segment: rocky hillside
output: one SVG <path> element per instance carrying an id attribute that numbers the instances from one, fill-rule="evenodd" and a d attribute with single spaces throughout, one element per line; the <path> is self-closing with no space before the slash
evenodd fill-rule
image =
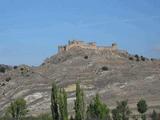
<path id="1" fill-rule="evenodd" d="M 53 56 L 45 60 L 43 64 L 37 67 L 32 67 L 24 65 L 12 67 L 6 71 L 0 73 L 0 114 L 2 114 L 5 109 L 8 105 L 10 101 L 18 97 L 24 97 L 27 101 L 28 107 L 30 110 L 30 114 L 36 115 L 42 112 L 48 112 L 50 109 L 50 97 L 51 85 L 54 80 L 60 87 L 64 87 L 68 94 L 69 111 L 72 112 L 72 108 L 75 97 L 75 81 L 80 80 L 81 82 L 81 86 L 85 91 L 86 97 L 86 101 L 88 101 L 97 93 L 99 93 L 106 104 L 112 108 L 114 107 L 117 101 L 121 100 L 128 99 L 130 106 L 133 110 L 136 106 L 137 101 L 141 98 L 145 98 L 149 104 L 150 108 L 160 109 L 160 61 L 156 60 L 150 60 L 142 56 L 128 54 L 127 52 L 119 50 L 104 50 L 84 49 L 75 47 L 67 51 L 60 52 Z"/>

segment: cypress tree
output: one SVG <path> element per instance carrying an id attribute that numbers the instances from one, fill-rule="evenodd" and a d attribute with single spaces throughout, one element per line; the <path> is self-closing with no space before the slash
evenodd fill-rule
<path id="1" fill-rule="evenodd" d="M 60 120 L 68 120 L 68 116 L 67 105 L 67 97 L 66 93 L 64 89 L 62 89 L 64 90 L 60 89 L 59 99 L 59 103 L 60 115 Z"/>
<path id="2" fill-rule="evenodd" d="M 72 117 L 71 115 L 70 120 L 74 120 L 73 115 Z"/>
<path id="3" fill-rule="evenodd" d="M 68 120 L 68 115 L 67 102 L 67 94 L 63 88 L 64 103 L 64 110 L 65 116 L 65 120 Z"/>
<path id="4" fill-rule="evenodd" d="M 54 120 L 68 120 L 68 116 L 67 105 L 67 95 L 64 89 L 58 89 L 55 83 L 52 84 L 51 100 L 51 104 L 52 118 Z"/>
<path id="5" fill-rule="evenodd" d="M 58 99 L 58 92 L 59 92 L 57 87 L 55 83 L 52 84 L 51 98 L 51 104 L 52 118 L 54 120 L 60 120 L 59 110 Z"/>
<path id="6" fill-rule="evenodd" d="M 75 108 L 75 119 L 78 120 L 84 120 L 85 119 L 84 115 L 85 117 L 84 112 L 85 114 L 85 109 L 84 96 L 83 92 L 80 88 L 80 85 L 78 81 L 76 84 L 76 93 Z"/>
<path id="7" fill-rule="evenodd" d="M 151 120 L 158 120 L 158 118 L 159 120 L 158 115 L 157 113 L 154 109 L 151 115 Z"/>

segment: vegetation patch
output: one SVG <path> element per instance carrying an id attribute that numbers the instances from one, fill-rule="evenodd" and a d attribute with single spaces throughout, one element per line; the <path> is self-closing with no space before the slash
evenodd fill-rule
<path id="1" fill-rule="evenodd" d="M 87 54 L 85 57 L 84 55 L 84 59 L 88 59 L 88 58 Z"/>
<path id="2" fill-rule="evenodd" d="M 134 60 L 134 58 L 133 57 L 129 57 L 129 60 Z"/>
<path id="3" fill-rule="evenodd" d="M 16 69 L 19 67 L 17 66 L 12 67 L 15 69 Z"/>
<path id="4" fill-rule="evenodd" d="M 104 71 L 108 71 L 110 69 L 106 66 L 103 66 L 102 69 Z"/>
<path id="5" fill-rule="evenodd" d="M 11 79 L 11 77 L 8 77 L 4 80 L 7 82 L 9 82 Z"/>
<path id="6" fill-rule="evenodd" d="M 1 73 L 5 73 L 6 69 L 5 67 L 1 67 L 0 65 L 0 71 Z"/>

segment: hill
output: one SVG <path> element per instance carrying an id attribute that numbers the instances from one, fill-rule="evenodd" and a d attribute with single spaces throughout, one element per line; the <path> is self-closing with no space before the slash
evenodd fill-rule
<path id="1" fill-rule="evenodd" d="M 12 99 L 19 97 L 23 97 L 27 101 L 28 107 L 30 110 L 30 114 L 35 115 L 45 112 L 50 111 L 50 94 L 52 82 L 55 80 L 60 87 L 64 87 L 68 94 L 69 110 L 71 114 L 73 109 L 73 104 L 75 97 L 75 83 L 77 80 L 81 81 L 81 87 L 85 90 L 86 98 L 87 103 L 96 93 L 99 93 L 106 104 L 112 108 L 114 107 L 117 101 L 121 100 L 128 99 L 130 107 L 134 110 L 136 106 L 137 101 L 141 98 L 145 98 L 150 108 L 154 108 L 159 109 L 160 107 L 160 60 L 149 59 L 142 56 L 132 55 L 125 51 L 119 50 L 116 44 L 111 44 L 113 45 L 108 47 L 104 46 L 98 46 L 94 43 L 86 43 L 79 41 L 69 41 L 68 45 L 63 46 L 59 46 L 59 52 L 51 57 L 46 59 L 43 64 L 37 67 L 32 67 L 25 65 L 15 66 L 0 74 L 0 114 L 2 114 Z"/>

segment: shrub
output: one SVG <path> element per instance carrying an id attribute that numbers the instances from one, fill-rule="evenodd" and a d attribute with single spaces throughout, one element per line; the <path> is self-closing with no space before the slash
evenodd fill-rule
<path id="1" fill-rule="evenodd" d="M 136 61 L 140 61 L 140 59 L 138 55 L 137 54 L 135 55 Z"/>
<path id="2" fill-rule="evenodd" d="M 5 86 L 5 83 L 2 83 L 1 86 Z"/>
<path id="3" fill-rule="evenodd" d="M 133 115 L 132 118 L 134 120 L 138 120 L 138 116 L 137 115 Z"/>
<path id="4" fill-rule="evenodd" d="M 155 58 L 151 58 L 151 61 L 155 61 L 156 59 Z"/>
<path id="5" fill-rule="evenodd" d="M 151 119 L 154 120 L 158 120 L 158 115 L 156 111 L 154 109 L 151 115 Z"/>
<path id="6" fill-rule="evenodd" d="M 7 82 L 9 82 L 11 79 L 11 77 L 8 77 L 4 80 Z"/>
<path id="7" fill-rule="evenodd" d="M 133 57 L 129 57 L 129 60 L 134 60 L 134 58 Z"/>
<path id="8" fill-rule="evenodd" d="M 137 109 L 138 111 L 141 115 L 142 120 L 146 120 L 145 112 L 147 111 L 147 104 L 145 100 L 143 99 L 141 99 L 137 104 Z"/>
<path id="9" fill-rule="evenodd" d="M 25 70 L 23 69 L 25 68 L 20 68 L 21 71 Z"/>
<path id="10" fill-rule="evenodd" d="M 26 102 L 23 98 L 19 98 L 15 100 L 16 101 L 11 102 L 10 106 L 7 108 L 6 115 L 9 115 L 12 119 L 17 120 L 22 120 L 23 116 L 24 118 L 28 111 L 27 109 Z"/>
<path id="11" fill-rule="evenodd" d="M 44 63 L 40 64 L 43 66 L 46 64 Z"/>
<path id="12" fill-rule="evenodd" d="M 97 94 L 95 98 L 93 100 L 88 107 L 87 112 L 87 120 L 94 120 L 92 119 L 101 120 L 108 120 L 110 118 L 109 113 L 109 109 L 100 99 L 99 95 Z"/>
<path id="13" fill-rule="evenodd" d="M 131 112 L 128 106 L 128 101 L 124 100 L 126 101 L 117 102 L 117 107 L 114 109 L 112 111 L 113 120 L 129 120 L 129 115 L 130 117 Z"/>
<path id="14" fill-rule="evenodd" d="M 1 73 L 5 73 L 6 70 L 5 67 L 0 67 L 0 71 Z"/>
<path id="15" fill-rule="evenodd" d="M 17 66 L 12 67 L 15 69 L 16 69 L 19 67 Z"/>
<path id="16" fill-rule="evenodd" d="M 146 60 L 146 58 L 142 56 L 141 55 L 141 60 L 144 61 Z"/>
<path id="17" fill-rule="evenodd" d="M 104 71 L 108 71 L 110 69 L 106 66 L 103 66 L 102 69 Z"/>
<path id="18" fill-rule="evenodd" d="M 145 100 L 143 99 L 141 99 L 137 104 L 137 106 L 138 112 L 142 114 L 146 112 L 147 110 L 147 105 Z"/>
<path id="19" fill-rule="evenodd" d="M 136 61 L 140 61 L 140 59 L 138 58 L 136 58 Z"/>
<path id="20" fill-rule="evenodd" d="M 121 120 L 121 116 L 118 110 L 118 108 L 117 110 L 116 108 L 112 110 L 112 116 L 113 120 Z"/>
<path id="21" fill-rule="evenodd" d="M 84 59 L 88 59 L 88 56 L 84 56 Z"/>
<path id="22" fill-rule="evenodd" d="M 139 58 L 139 57 L 136 53 L 135 58 Z"/>

